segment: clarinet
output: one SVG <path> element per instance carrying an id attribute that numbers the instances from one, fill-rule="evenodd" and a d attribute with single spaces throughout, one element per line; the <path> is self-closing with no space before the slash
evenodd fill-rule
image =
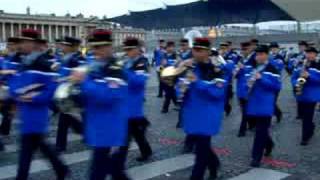
<path id="1" fill-rule="evenodd" d="M 249 88 L 248 92 L 249 92 L 250 95 L 252 91 L 255 84 L 257 80 L 256 76 L 257 74 L 262 72 L 264 69 L 265 68 L 263 68 L 259 70 L 255 68 L 251 73 L 251 75 L 249 79 L 247 84 Z"/>

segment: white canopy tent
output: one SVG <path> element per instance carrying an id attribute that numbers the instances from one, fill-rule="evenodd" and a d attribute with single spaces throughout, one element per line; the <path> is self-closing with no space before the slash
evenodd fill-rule
<path id="1" fill-rule="evenodd" d="M 298 21 L 302 22 L 311 21 L 320 20 L 320 0 L 271 0 L 271 1 Z"/>

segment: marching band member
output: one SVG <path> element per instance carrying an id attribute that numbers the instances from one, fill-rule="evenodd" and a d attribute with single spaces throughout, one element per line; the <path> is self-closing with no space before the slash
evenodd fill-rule
<path id="1" fill-rule="evenodd" d="M 162 108 L 162 113 L 168 113 L 170 103 L 173 102 L 175 106 L 178 106 L 177 98 L 175 88 L 175 82 L 171 82 L 167 83 L 167 82 L 162 84 L 165 92 L 165 97 Z M 172 41 L 168 41 L 166 47 L 166 52 L 162 61 L 162 65 L 165 67 L 174 66 L 177 64 L 177 55 L 175 49 L 175 43 Z"/>
<path id="2" fill-rule="evenodd" d="M 234 62 L 234 64 L 237 64 L 240 59 L 240 57 L 234 50 L 233 52 L 232 46 L 232 42 L 228 41 L 226 42 L 224 42 L 220 43 L 220 47 L 219 49 L 220 53 L 223 57 L 226 60 L 230 60 Z"/>
<path id="3" fill-rule="evenodd" d="M 271 56 L 270 63 L 274 65 L 280 73 L 280 75 L 285 66 L 285 57 L 280 54 L 280 47 L 278 43 L 276 42 L 272 42 L 269 47 L 270 49 L 270 54 Z M 278 123 L 282 120 L 283 114 L 278 104 L 277 103 L 279 97 L 279 93 L 281 92 L 278 92 L 277 96 L 276 94 L 275 109 L 275 114 Z"/>
<path id="4" fill-rule="evenodd" d="M 251 71 L 251 70 L 256 63 L 255 59 L 256 55 L 256 54 L 252 47 L 250 42 L 244 42 L 242 43 L 241 44 L 241 53 L 243 57 L 242 58 L 237 65 L 235 72 L 235 78 L 237 79 L 236 86 L 236 91 L 239 102 L 241 109 L 242 115 L 241 122 L 239 130 L 238 137 L 244 137 L 246 134 L 248 124 L 249 125 L 249 129 L 251 129 L 255 126 L 253 122 L 249 117 L 246 112 L 247 106 L 248 90 L 247 92 L 246 79 L 245 74 L 246 74 Z"/>
<path id="5" fill-rule="evenodd" d="M 304 59 L 306 59 L 305 52 L 305 51 L 308 47 L 308 43 L 305 41 L 301 41 L 298 43 L 299 51 L 299 52 L 294 54 L 288 61 L 287 70 L 287 71 L 291 76 L 294 71 L 295 70 L 302 67 L 303 65 Z M 302 118 L 301 115 L 301 109 L 298 103 L 297 105 L 297 114 L 296 119 L 298 119 L 298 120 Z"/>
<path id="6" fill-rule="evenodd" d="M 129 104 L 129 116 L 128 139 L 128 144 L 121 149 L 124 156 L 123 162 L 124 164 L 132 138 L 134 138 L 138 145 L 139 149 L 141 153 L 141 157 L 137 158 L 137 161 L 145 161 L 149 159 L 152 154 L 152 150 L 145 136 L 146 130 L 150 123 L 145 117 L 144 112 L 144 100 L 146 83 L 148 78 L 148 65 L 147 60 L 141 53 L 140 49 L 141 45 L 139 39 L 135 38 L 127 38 L 123 43 L 123 49 L 126 53 L 127 59 L 124 66 L 125 70 L 128 80 L 128 98 L 130 99 Z"/>
<path id="7" fill-rule="evenodd" d="M 187 77 L 191 83 L 185 95 L 182 107 L 182 114 L 183 128 L 186 134 L 192 136 L 194 141 L 196 158 L 191 177 L 192 180 L 203 180 L 206 168 L 209 168 L 211 178 L 215 179 L 217 175 L 217 171 L 220 164 L 219 160 L 215 153 L 211 149 L 211 136 L 218 134 L 223 116 L 224 100 L 224 91 L 225 81 L 221 79 L 222 75 L 214 71 L 215 67 L 212 63 L 209 57 L 210 53 L 210 41 L 206 38 L 195 38 L 192 53 L 194 57 L 195 66 L 191 73 Z"/>
<path id="8" fill-rule="evenodd" d="M 188 60 L 188 59 L 192 58 L 192 52 L 189 46 L 189 40 L 187 39 L 181 39 L 180 41 L 180 45 L 179 58 L 184 61 L 184 60 Z"/>
<path id="9" fill-rule="evenodd" d="M 54 53 L 55 59 L 59 60 L 63 57 L 62 46 L 62 42 L 61 44 L 62 39 L 55 39 L 55 45 L 54 43 L 55 47 L 54 46 L 55 50 Z"/>
<path id="10" fill-rule="evenodd" d="M 230 47 L 231 42 L 223 42 L 225 43 L 221 43 L 220 46 L 219 52 L 226 62 L 227 63 L 222 66 L 225 74 L 225 76 L 228 82 L 228 84 L 226 87 L 226 93 L 225 112 L 228 117 L 229 116 L 232 110 L 231 99 L 232 101 L 233 93 L 233 72 L 235 65 L 238 61 L 239 58 L 236 53 L 232 51 L 231 46 Z"/>
<path id="11" fill-rule="evenodd" d="M 64 55 L 60 60 L 61 65 L 61 69 L 59 71 L 62 76 L 65 77 L 69 75 L 72 68 L 74 68 L 84 64 L 84 59 L 82 56 L 81 52 L 79 51 L 79 47 L 81 43 L 81 40 L 73 37 L 70 37 L 66 36 L 59 42 L 61 47 L 62 52 Z M 71 128 L 78 134 L 82 134 L 83 130 L 82 123 L 75 117 L 71 114 L 60 112 L 59 117 L 58 128 L 56 140 L 56 149 L 58 152 L 62 152 L 66 150 L 67 142 L 68 129 Z"/>
<path id="12" fill-rule="evenodd" d="M 308 47 L 309 46 L 307 42 L 305 41 L 300 41 L 298 44 L 299 52 L 294 54 L 295 55 L 291 55 L 293 56 L 288 60 L 287 71 L 290 74 L 292 74 L 295 69 L 302 66 L 303 62 L 303 61 L 305 58 L 305 51 Z"/>
<path id="13" fill-rule="evenodd" d="M 87 76 L 78 72 L 72 74 L 71 79 L 75 82 L 80 83 L 81 99 L 83 99 L 84 107 L 84 129 L 86 142 L 93 151 L 89 179 L 94 180 L 104 180 L 107 176 L 111 175 L 114 180 L 125 180 L 129 179 L 123 170 L 123 165 L 122 156 L 119 152 L 119 147 L 126 146 L 127 144 L 128 120 L 128 87 L 125 79 L 125 74 L 120 65 L 118 60 L 113 57 L 112 42 L 112 32 L 105 30 L 95 30 L 88 41 L 89 46 L 90 46 L 95 57 L 95 59 Z"/>
<path id="14" fill-rule="evenodd" d="M 18 66 L 21 62 L 21 55 L 18 50 L 19 44 L 19 39 L 15 37 L 10 37 L 12 38 L 8 38 L 7 44 L 8 54 L 1 63 L 0 71 L 5 72 L 3 71 L 10 70 L 15 70 L 14 66 Z M 13 116 L 12 110 L 14 105 L 14 101 L 9 97 L 5 98 L 7 99 L 2 99 L 0 112 L 1 112 L 2 117 L 2 121 L 0 127 L 0 133 L 4 135 L 9 135 L 13 118 L 14 114 Z M 6 81 L 6 77 L 7 77 L 5 74 L 1 75 L 0 86 L 5 86 L 7 82 Z"/>
<path id="15" fill-rule="evenodd" d="M 24 30 L 23 29 L 21 37 L 19 37 L 21 51 L 26 56 L 22 60 L 22 69 L 17 75 L 10 77 L 9 81 L 10 91 L 12 96 L 17 103 L 19 118 L 21 122 L 20 126 L 21 134 L 21 145 L 18 169 L 16 180 L 24 180 L 28 179 L 28 173 L 34 152 L 38 149 L 50 160 L 57 175 L 57 179 L 62 180 L 65 178 L 69 171 L 68 169 L 57 156 L 54 150 L 50 148 L 44 139 L 48 132 L 49 120 L 49 107 L 56 85 L 55 80 L 57 76 L 51 73 L 41 71 L 44 69 L 48 69 L 51 67 L 42 67 L 42 65 L 50 65 L 44 62 L 48 60 L 43 58 L 42 53 L 38 53 L 39 49 L 37 42 L 40 37 L 40 33 L 32 29 Z"/>
<path id="16" fill-rule="evenodd" d="M 261 162 L 264 151 L 266 156 L 270 155 L 274 146 L 272 139 L 269 133 L 269 129 L 271 124 L 272 115 L 274 114 L 274 106 L 276 95 L 281 89 L 281 83 L 280 76 L 278 71 L 269 61 L 269 50 L 268 46 L 264 45 L 259 45 L 256 50 L 256 65 L 251 73 L 247 75 L 248 98 L 246 106 L 247 106 L 246 112 L 248 116 L 254 120 L 256 124 L 256 128 L 255 137 L 252 150 L 252 161 L 250 165 L 254 167 L 259 167 Z"/>
<path id="17" fill-rule="evenodd" d="M 161 80 L 160 76 L 162 65 L 162 61 L 164 57 L 165 51 L 165 41 L 161 39 L 159 41 L 159 46 L 154 52 L 154 56 L 153 60 L 155 64 L 157 73 L 158 75 L 159 84 L 158 88 L 158 97 L 161 98 L 162 98 L 164 90 L 162 81 Z"/>
<path id="18" fill-rule="evenodd" d="M 315 111 L 316 104 L 320 101 L 319 97 L 320 89 L 320 63 L 317 57 L 318 51 L 315 47 L 311 47 L 306 49 L 306 58 L 301 68 L 297 68 L 293 73 L 292 78 L 292 84 L 294 88 L 299 110 L 300 110 L 300 115 L 302 119 L 302 135 L 301 146 L 309 145 L 308 144 L 314 133 L 315 128 L 315 124 L 313 123 L 313 119 Z"/>
<path id="19" fill-rule="evenodd" d="M 253 50 L 255 50 L 259 45 L 259 40 L 257 39 L 251 39 L 250 42 L 251 45 Z"/>

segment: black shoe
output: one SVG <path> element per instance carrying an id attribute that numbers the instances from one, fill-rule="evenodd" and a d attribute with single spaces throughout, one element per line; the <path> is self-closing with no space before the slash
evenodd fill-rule
<path id="1" fill-rule="evenodd" d="M 217 170 L 212 172 L 210 170 L 210 173 L 208 179 L 209 180 L 216 180 L 218 178 L 217 174 Z"/>
<path id="2" fill-rule="evenodd" d="M 302 140 L 304 141 L 301 141 L 300 145 L 303 146 L 307 146 L 309 143 L 310 142 L 306 140 Z"/>
<path id="3" fill-rule="evenodd" d="M 64 166 L 64 170 L 59 174 L 57 174 L 57 180 L 65 180 L 68 176 L 69 178 L 70 172 L 70 171 L 68 167 L 66 166 Z"/>
<path id="4" fill-rule="evenodd" d="M 160 98 L 164 97 L 161 95 L 156 96 L 159 98 Z"/>
<path id="5" fill-rule="evenodd" d="M 187 153 L 185 154 L 192 153 L 193 152 L 193 148 L 191 147 L 189 147 L 185 146 L 182 151 L 182 153 Z"/>
<path id="6" fill-rule="evenodd" d="M 228 116 L 231 114 L 232 110 L 232 109 L 231 105 L 228 105 L 225 109 L 225 115 Z"/>
<path id="7" fill-rule="evenodd" d="M 283 117 L 282 113 L 279 113 L 276 117 L 277 119 L 277 123 L 280 123 Z"/>
<path id="8" fill-rule="evenodd" d="M 164 114 L 168 113 L 168 110 L 163 109 L 163 110 L 160 112 Z"/>
<path id="9" fill-rule="evenodd" d="M 146 155 L 148 156 L 143 156 L 136 158 L 136 161 L 140 162 L 144 162 L 149 160 L 152 155 Z"/>
<path id="10" fill-rule="evenodd" d="M 4 143 L 3 145 L 0 141 L 0 152 L 5 150 Z"/>
<path id="11" fill-rule="evenodd" d="M 62 153 L 66 151 L 66 148 L 60 147 L 56 147 L 55 149 L 57 153 Z"/>
<path id="12" fill-rule="evenodd" d="M 297 121 L 298 120 L 301 120 L 303 118 L 300 116 L 296 116 Z"/>
<path id="13" fill-rule="evenodd" d="M 268 157 L 271 156 L 272 151 L 274 147 L 274 144 L 271 145 L 273 146 L 266 148 L 264 156 Z"/>
<path id="14" fill-rule="evenodd" d="M 246 135 L 246 133 L 244 132 L 239 132 L 237 136 L 240 137 L 245 137 Z"/>
<path id="15" fill-rule="evenodd" d="M 261 165 L 259 161 L 255 160 L 252 160 L 250 164 L 251 167 L 260 167 L 260 165 Z"/>
<path id="16" fill-rule="evenodd" d="M 176 105 L 173 109 L 176 111 L 180 111 L 180 109 L 181 109 L 179 105 Z"/>

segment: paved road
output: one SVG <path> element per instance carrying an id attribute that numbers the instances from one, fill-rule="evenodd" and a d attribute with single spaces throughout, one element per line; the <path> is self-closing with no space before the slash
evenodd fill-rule
<path id="1" fill-rule="evenodd" d="M 258 169 L 254 169 L 248 166 L 250 162 L 250 152 L 253 139 L 253 133 L 248 133 L 247 137 L 239 138 L 236 136 L 240 121 L 240 113 L 236 99 L 233 103 L 234 110 L 230 116 L 225 118 L 222 131 L 220 135 L 213 138 L 212 146 L 221 159 L 222 165 L 219 179 L 224 180 L 278 180 L 282 179 L 287 180 L 320 180 L 320 158 L 319 153 L 320 145 L 319 128 L 317 128 L 315 137 L 311 142 L 310 146 L 306 147 L 299 146 L 301 122 L 295 119 L 295 102 L 287 79 L 284 78 L 285 81 L 279 102 L 284 112 L 284 120 L 279 124 L 274 122 L 272 126 L 272 135 L 276 143 L 276 146 L 272 158 L 265 159 L 262 167 Z M 157 89 L 154 75 L 149 82 L 145 107 L 148 119 L 153 123 L 148 132 L 148 137 L 154 150 L 154 155 L 151 160 L 145 163 L 139 163 L 134 160 L 139 154 L 136 145 L 132 144 L 127 165 L 130 176 L 135 180 L 187 180 L 191 172 L 191 167 L 193 163 L 193 154 L 181 154 L 184 135 L 182 131 L 175 128 L 177 117 L 177 112 L 172 109 L 168 114 L 160 114 L 160 108 L 163 100 L 156 97 Z M 72 175 L 70 179 L 75 180 L 83 180 L 87 179 L 87 172 L 90 159 L 90 149 L 84 146 L 80 136 L 70 133 L 68 151 L 62 155 L 66 163 L 71 167 Z M 8 137 L 4 137 L 7 149 L 5 153 L 0 153 L 0 180 L 5 179 L 14 179 L 16 171 L 17 157 L 17 131 Z M 55 177 L 51 167 L 46 163 L 41 154 L 37 154 L 31 168 L 31 180 L 54 180 Z M 53 120 L 50 134 L 48 138 L 49 142 L 53 142 L 56 135 L 56 122 Z M 319 113 L 316 116 L 316 124 L 319 124 Z"/>

